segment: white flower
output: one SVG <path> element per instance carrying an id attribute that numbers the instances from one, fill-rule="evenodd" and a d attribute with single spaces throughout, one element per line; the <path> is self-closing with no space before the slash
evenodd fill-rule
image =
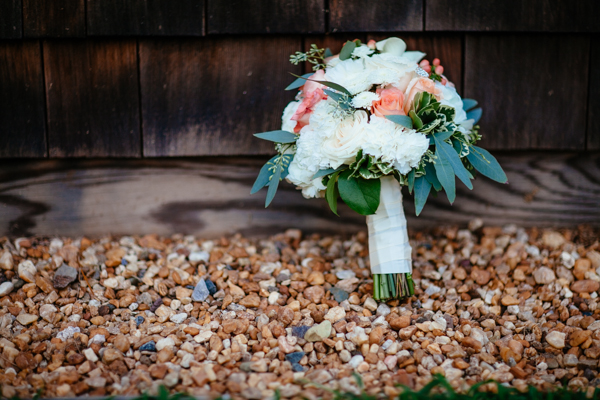
<path id="1" fill-rule="evenodd" d="M 297 163 L 292 162 L 289 167 L 289 173 L 287 177 L 288 181 L 302 189 L 303 196 L 307 198 L 322 197 L 323 195 L 322 191 L 327 188 L 322 183 L 322 178 L 312 179 L 316 172 L 311 169 L 305 169 Z"/>
<path id="2" fill-rule="evenodd" d="M 339 61 L 334 67 L 327 68 L 325 76 L 326 80 L 340 85 L 347 89 L 352 95 L 368 90 L 373 84 L 369 81 L 369 77 L 365 70 L 365 63 L 367 59 L 358 59 L 356 60 L 348 59 L 343 61 Z"/>
<path id="3" fill-rule="evenodd" d="M 392 164 L 401 174 L 407 174 L 412 168 L 417 167 L 423 155 L 427 150 L 429 146 L 429 140 L 426 136 L 411 129 L 405 128 L 386 119 L 371 115 L 367 136 L 367 140 L 362 145 L 363 152 L 380 159 L 384 162 Z"/>
<path id="4" fill-rule="evenodd" d="M 376 93 L 372 92 L 361 92 L 355 96 L 352 100 L 352 106 L 355 108 L 370 108 L 373 102 L 379 100 L 380 96 Z"/>
<path id="5" fill-rule="evenodd" d="M 296 121 L 291 120 L 291 118 L 295 113 L 301 102 L 299 101 L 293 101 L 288 104 L 284 110 L 282 117 L 282 127 L 281 129 L 285 131 L 294 132 L 294 129 L 297 123 Z"/>
<path id="6" fill-rule="evenodd" d="M 376 48 L 382 53 L 388 53 L 397 56 L 401 56 L 405 52 L 406 48 L 406 44 L 403 40 L 396 37 L 390 37 L 390 38 L 380 41 L 376 43 Z"/>
<path id="7" fill-rule="evenodd" d="M 333 136 L 325 141 L 321 150 L 322 153 L 329 161 L 331 168 L 337 168 L 343 164 L 349 164 L 353 162 L 357 154 L 367 137 L 367 131 L 369 126 L 368 121 L 368 116 L 365 111 L 359 110 L 354 115 L 343 120 L 337 127 Z"/>
<path id="8" fill-rule="evenodd" d="M 362 45 L 357 47 L 353 50 L 352 55 L 356 57 L 363 58 L 367 57 L 374 53 L 374 50 L 370 49 L 367 45 Z"/>
<path id="9" fill-rule="evenodd" d="M 417 67 L 416 63 L 411 63 L 400 57 L 389 54 L 377 54 L 365 60 L 366 68 L 366 72 L 368 75 L 367 81 L 372 84 L 384 86 L 392 85 L 404 92 L 408 84 L 416 75 L 415 71 Z"/>

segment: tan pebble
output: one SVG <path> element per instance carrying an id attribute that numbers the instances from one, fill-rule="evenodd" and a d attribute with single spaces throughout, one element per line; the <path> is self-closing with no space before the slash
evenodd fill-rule
<path id="1" fill-rule="evenodd" d="M 398 316 L 400 317 L 391 318 L 389 322 L 391 328 L 395 330 L 399 330 L 405 328 L 409 326 L 411 322 L 410 316 Z"/>
<path id="2" fill-rule="evenodd" d="M 295 312 L 300 311 L 300 305 L 299 301 L 296 300 L 289 302 L 288 306 L 291 310 Z"/>
<path id="3" fill-rule="evenodd" d="M 574 282 L 571 286 L 571 290 L 576 293 L 591 293 L 597 291 L 600 287 L 600 283 L 596 281 L 590 280 L 582 280 Z"/>
<path id="4" fill-rule="evenodd" d="M 104 317 L 100 316 L 96 316 L 96 317 L 91 318 L 90 322 L 94 325 L 100 326 L 104 324 L 105 322 L 105 321 Z"/>
<path id="5" fill-rule="evenodd" d="M 382 341 L 384 333 L 384 329 L 381 326 L 374 328 L 369 335 L 369 343 L 372 344 L 378 344 Z"/>
<path id="6" fill-rule="evenodd" d="M 170 361 L 174 356 L 174 355 L 173 351 L 169 348 L 164 348 L 158 352 L 157 355 L 157 361 L 161 363 L 164 363 Z"/>
<path id="7" fill-rule="evenodd" d="M 250 308 L 256 308 L 260 306 L 261 301 L 259 296 L 255 293 L 251 293 L 251 294 L 243 298 L 239 303 L 241 305 Z"/>
<path id="8" fill-rule="evenodd" d="M 103 354 L 102 359 L 104 363 L 109 364 L 118 359 L 122 359 L 122 355 L 121 352 L 113 348 L 106 348 Z"/>
<path id="9" fill-rule="evenodd" d="M 503 297 L 502 297 L 501 301 L 502 305 L 507 306 L 515 305 L 519 305 L 520 303 L 520 301 L 512 296 L 508 295 Z"/>
<path id="10" fill-rule="evenodd" d="M 129 350 L 130 346 L 129 340 L 128 340 L 126 336 L 122 335 L 117 335 L 114 340 L 113 343 L 115 347 L 116 348 L 123 353 L 125 353 Z"/>
<path id="11" fill-rule="evenodd" d="M 508 342 L 508 347 L 515 353 L 519 355 L 521 355 L 523 354 L 524 346 L 519 341 L 512 339 Z"/>
<path id="12" fill-rule="evenodd" d="M 368 363 L 367 362 L 363 362 L 359 364 L 356 370 L 360 373 L 365 373 L 369 371 L 370 367 Z"/>
<path id="13" fill-rule="evenodd" d="M 313 285 L 323 285 L 325 282 L 324 274 L 322 272 L 318 271 L 313 271 L 308 275 L 307 280 L 308 284 Z"/>
<path id="14" fill-rule="evenodd" d="M 592 331 L 586 330 L 579 330 L 571 333 L 569 342 L 570 346 L 575 347 L 576 347 L 587 341 L 591 336 L 592 335 Z"/>
<path id="15" fill-rule="evenodd" d="M 466 270 L 464 268 L 460 267 L 459 267 L 453 270 L 453 272 L 454 278 L 463 281 L 461 280 L 465 280 L 467 276 Z"/>
<path id="16" fill-rule="evenodd" d="M 481 350 L 482 346 L 481 342 L 470 337 L 465 337 L 462 342 L 462 344 L 463 346 L 472 348 L 478 351 Z"/>
<path id="17" fill-rule="evenodd" d="M 400 329 L 399 332 L 399 337 L 403 340 L 407 340 L 411 338 L 416 332 L 417 331 L 417 327 L 413 325 L 408 327 Z"/>
<path id="18" fill-rule="evenodd" d="M 452 364 L 454 367 L 462 370 L 466 369 L 470 367 L 470 364 L 460 358 L 457 358 L 456 360 L 455 358 Z"/>
<path id="19" fill-rule="evenodd" d="M 322 286 L 313 286 L 306 288 L 303 293 L 305 298 L 313 303 L 317 304 L 320 303 L 325 294 L 325 291 Z"/>
<path id="20" fill-rule="evenodd" d="M 491 278 L 491 274 L 489 271 L 485 270 L 481 270 L 477 268 L 473 268 L 473 270 L 471 273 L 471 278 L 476 281 L 477 284 L 481 286 L 485 285 L 489 282 Z"/>
<path id="21" fill-rule="evenodd" d="M 293 311 L 288 307 L 280 307 L 277 313 L 277 317 L 279 322 L 281 322 L 284 326 L 288 326 L 294 319 L 294 311 Z"/>
<path id="22" fill-rule="evenodd" d="M 126 308 L 130 306 L 136 300 L 134 296 L 132 295 L 124 295 L 119 301 L 119 307 L 122 308 Z"/>

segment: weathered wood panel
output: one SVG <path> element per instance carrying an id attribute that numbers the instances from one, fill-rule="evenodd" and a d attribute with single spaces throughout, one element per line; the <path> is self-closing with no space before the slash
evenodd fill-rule
<path id="1" fill-rule="evenodd" d="M 21 0 L 2 0 L 0 3 L 0 39 L 14 39 L 22 37 L 22 5 Z"/>
<path id="2" fill-rule="evenodd" d="M 426 53 L 426 59 L 431 62 L 434 58 L 439 58 L 444 68 L 444 74 L 450 81 L 454 83 L 460 95 L 462 92 L 463 56 L 463 35 L 453 33 L 441 35 L 435 35 L 427 33 L 388 33 L 386 34 L 375 34 L 368 35 L 367 39 L 372 39 L 377 41 L 385 39 L 391 36 L 397 36 L 406 42 L 408 51 L 421 51 Z"/>
<path id="3" fill-rule="evenodd" d="M 204 22 L 205 0 L 132 0 L 128 1 L 116 0 L 87 0 L 87 19 L 89 35 L 140 35 L 163 36 L 175 35 L 184 36 L 201 36 L 204 32 Z"/>
<path id="4" fill-rule="evenodd" d="M 50 157 L 141 157 L 141 146 L 136 45 L 134 40 L 118 41 L 44 41 L 45 80 L 48 109 L 48 136 Z"/>
<path id="5" fill-rule="evenodd" d="M 86 33 L 85 10 L 84 0 L 23 0 L 23 28 L 25 37 L 84 37 Z"/>
<path id="6" fill-rule="evenodd" d="M 419 31 L 423 30 L 423 0 L 398 0 L 394 1 L 376 0 L 329 0 L 329 31 L 334 32 L 383 32 L 406 31 Z"/>
<path id="7" fill-rule="evenodd" d="M 293 99 L 294 93 L 283 91 L 294 78 L 287 72 L 300 73 L 302 68 L 289 63 L 289 55 L 302 48 L 300 37 L 236 37 L 186 40 L 140 41 L 140 61 L 144 142 L 144 156 L 155 156 L 266 154 L 273 152 L 272 143 L 256 139 L 252 133 L 280 129 L 282 112 L 287 103 Z"/>
<path id="8" fill-rule="evenodd" d="M 587 150 L 600 150 L 600 75 L 596 73 L 591 73 L 590 76 L 589 95 L 588 114 L 587 137 Z M 600 35 L 593 35 L 591 42 L 591 60 L 590 64 L 594 69 L 596 65 L 600 65 Z"/>
<path id="9" fill-rule="evenodd" d="M 299 228 L 308 232 L 330 232 L 343 234 L 366 229 L 365 219 L 340 204 L 340 218 L 333 215 L 323 199 L 306 200 L 291 185 L 284 183 L 270 208 L 264 209 L 264 193 L 250 196 L 249 191 L 263 160 L 244 158 L 205 158 L 192 161 L 177 159 L 157 160 L 77 161 L 59 160 L 0 164 L 0 235 L 20 236 L 25 234 L 79 236 L 86 235 L 158 233 L 164 235 L 180 232 L 215 238 L 225 233 L 240 232 L 252 236 L 274 233 L 290 228 Z M 572 226 L 580 224 L 600 225 L 600 154 L 575 154 L 522 153 L 518 155 L 501 155 L 497 157 L 507 172 L 510 185 L 501 185 L 482 178 L 476 179 L 473 192 L 460 185 L 455 205 L 450 207 L 444 195 L 430 199 L 420 217 L 414 217 L 413 202 L 409 195 L 404 198 L 410 229 L 465 223 L 474 218 L 482 218 L 487 225 L 517 224 L 523 226 Z"/>
<path id="10" fill-rule="evenodd" d="M 227 1 L 217 0 L 207 0 L 208 4 L 207 33 L 212 34 L 221 34 L 225 33 L 236 34 L 291 33 L 318 33 L 325 32 L 325 13 L 324 0 L 231 0 Z"/>
<path id="11" fill-rule="evenodd" d="M 600 13 L 600 3 L 596 0 L 583 0 L 572 2 L 561 0 L 485 0 L 427 0 L 425 14 L 426 30 L 441 31 L 512 31 L 563 32 L 598 32 L 600 28 L 596 19 Z"/>
<path id="12" fill-rule="evenodd" d="M 584 150 L 585 144 L 589 54 L 590 38 L 584 35 L 493 35 L 466 35 L 464 97 L 477 99 L 484 110 L 480 124 L 484 138 L 482 146 L 493 149 L 531 149 Z"/>
<path id="13" fill-rule="evenodd" d="M 41 51 L 39 41 L 0 41 L 0 143 L 0 157 L 6 158 L 21 157 L 45 157 L 47 153 L 45 126 L 44 91 Z"/>

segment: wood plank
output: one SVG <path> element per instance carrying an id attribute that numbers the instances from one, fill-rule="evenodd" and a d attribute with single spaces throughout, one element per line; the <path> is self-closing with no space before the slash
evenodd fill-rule
<path id="1" fill-rule="evenodd" d="M 120 35 L 183 36 L 200 36 L 204 34 L 204 20 L 205 0 L 134 0 L 130 1 L 114 0 L 87 0 L 87 14 L 88 34 L 104 36 Z"/>
<path id="2" fill-rule="evenodd" d="M 294 79 L 288 72 L 301 73 L 301 67 L 289 64 L 289 55 L 302 48 L 300 37 L 236 37 L 229 38 L 147 41 L 140 41 L 140 63 L 144 144 L 144 156 L 152 156 L 271 154 L 273 150 L 272 143 L 255 139 L 251 134 L 280 128 L 282 111 L 295 94 L 283 90 Z"/>
<path id="3" fill-rule="evenodd" d="M 385 32 L 408 31 L 423 31 L 423 0 L 397 0 L 392 2 L 383 0 L 329 0 L 329 31 L 334 32 Z"/>
<path id="4" fill-rule="evenodd" d="M 588 114 L 587 137 L 587 150 L 600 150 L 600 96 L 600 76 L 596 73 L 591 73 L 590 76 Z M 600 65 L 600 35 L 593 35 L 591 42 L 591 60 L 590 64 L 594 69 L 594 66 Z"/>
<path id="5" fill-rule="evenodd" d="M 136 45 L 134 40 L 116 41 L 44 41 L 45 76 L 48 110 L 48 136 L 50 157 L 141 157 L 141 146 Z"/>
<path id="6" fill-rule="evenodd" d="M 425 33 L 405 33 L 393 34 L 389 33 L 387 34 L 369 34 L 367 39 L 379 41 L 395 35 L 405 41 L 407 45 L 407 50 L 412 51 L 421 51 L 427 54 L 425 58 L 431 62 L 434 58 L 439 58 L 444 68 L 444 74 L 450 81 L 454 83 L 459 93 L 462 93 L 463 53 L 463 35 L 454 33 L 444 34 L 444 35 Z"/>
<path id="7" fill-rule="evenodd" d="M 207 33 L 212 34 L 221 34 L 225 33 L 234 34 L 289 33 L 320 33 L 325 32 L 325 11 L 324 0 L 231 0 L 227 1 L 217 0 L 208 0 Z"/>
<path id="8" fill-rule="evenodd" d="M 84 0 L 23 0 L 23 13 L 24 37 L 83 37 L 86 35 L 85 6 Z"/>
<path id="9" fill-rule="evenodd" d="M 537 0 L 533 1 L 511 0 L 427 0 L 425 12 L 426 30 L 435 31 L 506 31 L 521 32 L 525 31 L 544 32 L 598 32 L 600 28 L 597 22 L 597 17 L 600 13 L 600 3 L 596 0 L 582 0 L 574 2 L 569 2 L 562 0 Z"/>
<path id="10" fill-rule="evenodd" d="M 466 35 L 464 96 L 478 100 L 483 109 L 483 116 L 480 123 L 484 137 L 481 143 L 483 147 L 494 149 L 534 149 L 581 150 L 585 148 L 586 113 L 587 103 L 589 52 L 590 41 L 588 36 L 572 34 L 552 35 Z"/>
<path id="11" fill-rule="evenodd" d="M 283 184 L 269 209 L 264 208 L 264 192 L 251 196 L 250 189 L 263 160 L 254 158 L 210 158 L 189 160 L 179 159 L 147 160 L 55 160 L 28 162 L 2 162 L 0 170 L 0 235 L 54 235 L 98 237 L 107 234 L 137 234 L 156 233 L 167 236 L 177 232 L 212 237 L 239 231 L 250 236 L 259 236 L 296 228 L 309 232 L 346 234 L 360 230 L 366 231 L 365 219 L 341 204 L 339 209 L 341 217 L 334 216 L 323 199 L 306 200 L 288 183 Z M 500 185 L 483 178 L 477 178 L 473 192 L 460 185 L 455 206 L 450 206 L 443 195 L 430 199 L 420 217 L 414 217 L 413 199 L 406 195 L 404 203 L 410 230 L 454 224 L 465 225 L 471 219 L 482 218 L 487 225 L 501 225 L 512 223 L 522 226 L 575 226 L 582 223 L 600 227 L 600 154 L 582 153 L 511 153 L 497 156 L 508 174 L 510 185 Z"/>
<path id="12" fill-rule="evenodd" d="M 0 157 L 4 158 L 23 157 L 46 157 L 47 151 L 45 125 L 44 93 L 41 51 L 39 42 L 27 40 L 25 41 L 6 41 L 0 42 L 0 140 L 2 144 L 0 148 Z"/>
<path id="13" fill-rule="evenodd" d="M 0 39 L 16 39 L 22 37 L 22 5 L 21 0 L 2 0 L 0 3 Z"/>

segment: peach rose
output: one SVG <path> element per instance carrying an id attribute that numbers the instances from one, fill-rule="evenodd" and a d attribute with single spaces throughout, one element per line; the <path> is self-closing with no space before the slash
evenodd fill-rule
<path id="1" fill-rule="evenodd" d="M 377 89 L 376 93 L 380 96 L 380 99 L 372 103 L 372 108 L 371 112 L 378 117 L 384 117 L 387 115 L 406 115 L 403 109 L 404 101 L 404 94 L 398 88 L 393 87 L 382 89 Z"/>
<path id="2" fill-rule="evenodd" d="M 414 78 L 408 86 L 405 98 L 404 111 L 406 116 L 410 110 L 413 101 L 415 96 L 419 93 L 423 92 L 427 92 L 435 96 L 437 100 L 442 100 L 442 90 L 435 86 L 435 82 L 431 79 L 422 77 L 423 78 Z"/>
<path id="3" fill-rule="evenodd" d="M 314 81 L 315 80 L 324 80 L 325 74 L 325 70 L 320 70 L 311 76 L 310 76 L 302 88 L 302 94 L 303 98 L 301 103 L 295 113 L 291 118 L 291 120 L 297 121 L 294 131 L 295 133 L 299 133 L 301 129 L 309 123 L 310 115 L 313 111 L 315 106 L 322 100 L 327 98 L 323 90 L 324 86 Z"/>

